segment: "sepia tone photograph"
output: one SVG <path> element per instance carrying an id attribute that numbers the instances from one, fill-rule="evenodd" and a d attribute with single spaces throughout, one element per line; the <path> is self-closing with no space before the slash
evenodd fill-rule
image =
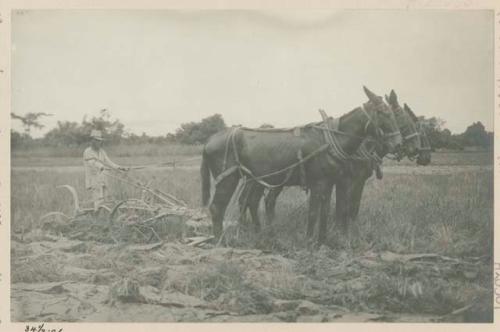
<path id="1" fill-rule="evenodd" d="M 10 322 L 232 322 L 331 323 L 342 322 L 493 323 L 494 305 L 494 205 L 493 192 L 495 15 L 493 10 L 384 9 L 220 10 L 16 9 L 11 11 L 10 204 Z"/>

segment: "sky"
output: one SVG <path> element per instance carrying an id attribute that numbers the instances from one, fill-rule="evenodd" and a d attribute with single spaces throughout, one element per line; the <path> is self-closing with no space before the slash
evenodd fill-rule
<path id="1" fill-rule="evenodd" d="M 363 84 L 379 95 L 387 94 L 394 88 L 401 102 L 406 102 L 417 115 L 442 118 L 452 133 L 462 133 L 472 122 L 481 121 L 489 131 L 493 129 L 494 91 L 494 44 L 493 15 L 492 11 L 385 10 L 186 11 L 182 10 L 142 11 L 107 10 L 35 10 L 13 12 L 12 20 L 12 112 L 23 115 L 29 112 L 48 112 L 54 115 L 41 121 L 46 127 L 31 134 L 38 136 L 55 127 L 58 121 L 81 121 L 85 115 L 94 116 L 105 107 L 134 134 L 163 135 L 176 130 L 182 123 L 199 120 L 216 113 L 222 114 L 227 124 L 256 127 L 266 122 L 282 128 L 320 120 L 317 110 L 322 107 L 330 116 L 341 116 L 368 100 L 362 89 Z M 12 122 L 13 129 L 22 130 L 17 120 Z"/>

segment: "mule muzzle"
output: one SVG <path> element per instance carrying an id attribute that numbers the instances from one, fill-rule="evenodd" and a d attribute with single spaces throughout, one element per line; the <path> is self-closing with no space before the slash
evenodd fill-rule
<path id="1" fill-rule="evenodd" d="M 431 160 L 431 156 L 430 151 L 420 151 L 417 157 L 416 161 L 417 165 L 424 166 L 426 166 L 430 164 Z"/>

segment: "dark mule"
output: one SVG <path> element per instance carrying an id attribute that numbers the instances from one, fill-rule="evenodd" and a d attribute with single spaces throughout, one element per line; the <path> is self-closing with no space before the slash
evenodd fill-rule
<path id="1" fill-rule="evenodd" d="M 361 199 L 362 187 L 360 191 L 356 186 L 356 196 L 351 195 L 339 194 L 339 192 L 343 193 L 349 188 L 348 184 L 366 177 L 369 172 L 369 178 L 372 174 L 374 169 L 377 170 L 377 177 L 381 178 L 381 171 L 375 160 L 366 158 L 364 160 L 354 159 L 347 165 L 343 175 L 337 184 L 342 188 L 337 187 L 336 192 L 337 201 L 336 216 L 338 225 L 348 225 L 344 222 L 345 218 L 339 218 L 339 208 L 344 216 L 345 210 L 355 209 L 357 214 L 359 210 L 359 200 Z M 399 159 L 404 156 L 413 157 L 418 153 L 419 157 L 418 162 L 422 156 L 421 162 L 424 163 L 427 158 L 423 156 L 422 139 L 417 124 L 418 120 L 405 103 L 404 111 L 399 104 L 395 92 L 391 91 L 390 96 L 385 98 L 394 112 L 399 129 L 403 136 L 403 146 L 400 154 Z M 275 207 L 277 198 L 283 189 L 283 186 L 269 191 L 265 198 L 265 206 L 266 218 L 268 222 L 272 221 L 275 216 Z M 253 185 L 247 185 L 244 189 L 241 198 L 240 205 L 242 212 L 242 217 L 246 216 L 245 205 L 256 204 L 256 207 L 249 207 L 250 210 L 257 208 L 261 197 L 251 199 L 245 204 L 244 199 L 252 196 Z M 375 146 L 378 157 L 380 161 L 387 153 L 388 149 L 382 145 Z M 368 139 L 362 144 L 369 149 L 373 146 L 373 141 Z M 354 198 L 354 204 L 349 200 Z"/>
<path id="2" fill-rule="evenodd" d="M 404 110 L 409 113 L 412 118 L 417 125 L 417 129 L 419 133 L 421 141 L 421 146 L 418 152 L 418 155 L 416 161 L 417 164 L 423 166 L 430 164 L 431 160 L 431 148 L 430 141 L 425 131 L 425 129 L 421 122 L 406 103 L 404 105 Z M 408 156 L 410 160 L 415 156 Z"/>
<path id="3" fill-rule="evenodd" d="M 363 191 L 367 180 L 373 175 L 374 168 L 369 162 L 363 161 L 357 161 L 352 163 L 352 171 L 338 181 L 336 189 L 336 200 L 335 219 L 342 235 L 346 235 L 349 240 L 349 227 L 356 219 L 358 215 Z M 390 96 L 386 98 L 394 112 L 401 117 L 407 116 L 412 120 L 407 122 L 407 126 L 399 126 L 403 137 L 403 146 L 398 160 L 404 157 L 411 159 L 418 155 L 416 163 L 423 164 L 430 162 L 430 150 L 427 145 L 428 141 L 427 136 L 422 132 L 417 118 L 407 105 L 402 109 L 398 102 L 396 94 L 392 90 Z M 376 151 L 381 159 L 387 154 L 383 149 L 377 149 Z"/>
<path id="4" fill-rule="evenodd" d="M 329 212 L 332 189 L 337 178 L 342 176 L 342 168 L 338 162 L 356 151 L 364 139 L 369 137 L 379 142 L 385 137 L 389 136 L 388 142 L 391 152 L 398 148 L 402 141 L 393 112 L 384 102 L 382 98 L 363 88 L 370 101 L 340 118 L 337 131 L 327 125 L 332 120 L 315 123 L 291 130 L 253 130 L 241 128 L 231 128 L 218 133 L 211 137 L 204 148 L 201 168 L 202 184 L 202 200 L 204 205 L 208 204 L 210 197 L 210 174 L 215 178 L 215 191 L 209 208 L 212 218 L 214 235 L 218 239 L 222 234 L 224 213 L 240 179 L 245 176 L 257 185 L 252 196 L 260 198 L 265 187 L 271 188 L 286 185 L 302 185 L 308 188 L 310 193 L 307 235 L 311 237 L 318 217 L 320 217 L 319 242 L 325 242 L 327 218 Z M 257 229 L 259 226 L 257 211 L 252 209 L 251 213 Z M 256 205 L 250 202 L 249 206 Z"/>

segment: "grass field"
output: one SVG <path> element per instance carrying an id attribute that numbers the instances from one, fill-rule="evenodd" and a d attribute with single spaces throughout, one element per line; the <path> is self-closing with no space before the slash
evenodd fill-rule
<path id="1" fill-rule="evenodd" d="M 118 145 L 105 147 L 108 154 L 112 159 L 125 165 L 138 165 L 189 159 L 199 156 L 203 147 L 199 145 L 183 145 L 170 143 L 162 145 L 156 144 L 128 145 Z M 78 166 L 82 165 L 82 160 L 83 152 L 86 147 L 67 147 L 63 146 L 58 148 L 50 147 L 44 147 L 33 149 L 19 149 L 12 151 L 11 160 L 13 166 Z"/>
<path id="2" fill-rule="evenodd" d="M 188 160 L 190 164 L 201 155 L 202 145 L 190 145 L 168 144 L 163 145 L 153 144 L 145 144 L 143 145 L 121 145 L 105 147 L 108 154 L 113 160 L 124 165 L 133 166 L 159 163 L 164 162 L 179 161 Z M 84 147 L 61 147 L 59 148 L 48 147 L 44 148 L 30 149 L 20 149 L 12 151 L 11 158 L 12 167 L 61 166 L 81 166 Z M 432 158 L 432 165 L 485 165 L 492 164 L 493 156 L 492 150 L 489 152 L 434 152 Z M 399 162 L 385 159 L 384 165 L 396 165 L 413 166 L 415 163 L 406 159 Z"/>
<path id="3" fill-rule="evenodd" d="M 257 236 L 248 230 L 241 231 L 234 226 L 228 227 L 226 244 L 241 249 L 259 249 L 300 262 L 293 275 L 285 274 L 265 286 L 275 289 L 281 283 L 282 298 L 308 298 L 303 284 L 297 281 L 297 274 L 303 274 L 318 282 L 330 296 L 331 305 L 341 305 L 355 311 L 378 310 L 422 315 L 427 314 L 445 314 L 466 305 L 470 302 L 479 303 L 482 310 L 477 319 L 490 320 L 492 289 L 493 207 L 493 172 L 484 169 L 455 173 L 461 166 L 476 165 L 491 165 L 492 159 L 488 153 L 438 153 L 433 155 L 433 164 L 450 166 L 451 172 L 442 174 L 418 174 L 419 167 L 411 174 L 386 174 L 382 181 L 371 179 L 367 183 L 356 228 L 359 235 L 359 244 L 341 255 L 346 250 L 337 246 L 338 236 L 334 227 L 329 231 L 329 255 L 308 254 L 305 236 L 305 221 L 307 213 L 307 197 L 301 190 L 294 188 L 286 189 L 277 204 L 277 220 Z M 69 184 L 76 188 L 82 201 L 89 200 L 84 188 L 83 170 L 60 171 L 43 169 L 17 170 L 13 168 L 11 180 L 12 234 L 23 234 L 40 228 L 40 216 L 51 211 L 70 211 L 72 202 L 65 191 L 54 188 L 58 185 Z M 472 277 L 464 277 L 450 267 L 429 271 L 408 263 L 391 265 L 350 276 L 366 283 L 364 292 L 333 289 L 331 277 L 324 277 L 322 273 L 332 273 L 333 265 L 370 254 L 389 252 L 401 255 L 418 254 L 432 254 L 469 261 L 476 261 Z M 250 272 L 243 267 L 229 263 L 204 268 L 189 277 L 189 285 L 183 286 L 186 294 L 209 300 L 222 292 L 233 292 L 237 287 L 244 302 L 255 299 L 258 284 L 251 287 L 243 281 Z M 156 187 L 183 199 L 192 207 L 200 207 L 200 177 L 197 169 L 165 168 L 146 171 L 135 171 L 133 174 Z M 114 182 L 112 194 L 117 198 L 138 197 L 140 193 L 124 184 Z M 47 166 L 49 161 L 61 167 L 58 158 L 43 158 L 29 166 Z M 12 164 L 27 166 L 29 158 L 13 158 Z M 235 207 L 229 209 L 227 219 L 236 218 Z M 143 162 L 152 163 L 158 160 L 153 158 Z M 248 293 L 241 294 L 242 287 Z"/>

